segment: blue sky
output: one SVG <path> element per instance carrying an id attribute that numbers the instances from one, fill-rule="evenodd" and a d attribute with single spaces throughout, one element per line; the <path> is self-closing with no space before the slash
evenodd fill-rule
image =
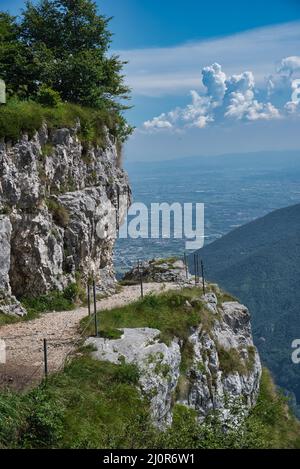
<path id="1" fill-rule="evenodd" d="M 225 35 L 261 26 L 292 21 L 300 18 L 300 8 L 298 0 L 247 0 L 243 2 L 239 0 L 217 0 L 211 1 L 189 0 L 97 0 L 100 10 L 109 16 L 113 16 L 112 27 L 116 35 L 114 42 L 114 46 L 119 49 L 169 46 L 184 42 L 200 40 L 206 38 Z M 22 8 L 25 2 L 21 0 L 1 0 L 1 8 L 16 13 Z"/>
<path id="2" fill-rule="evenodd" d="M 171 0 L 97 0 L 103 13 L 114 18 L 110 24 L 114 34 L 113 49 L 129 62 L 125 69 L 128 82 L 133 92 L 132 103 L 134 107 L 127 116 L 137 129 L 127 146 L 127 157 L 131 159 L 156 159 L 233 152 L 299 148 L 298 140 L 300 115 L 300 106 L 293 105 L 292 94 L 295 80 L 300 78 L 300 0 L 245 1 L 229 0 L 225 1 Z M 15 14 L 24 5 L 24 1 L 11 1 L 1 0 L 1 8 Z"/>

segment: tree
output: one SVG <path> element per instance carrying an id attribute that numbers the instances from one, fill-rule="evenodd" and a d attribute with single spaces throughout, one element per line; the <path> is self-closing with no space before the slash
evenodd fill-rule
<path id="1" fill-rule="evenodd" d="M 38 94 L 41 87 L 50 88 L 59 93 L 62 100 L 87 106 L 99 108 L 108 106 L 116 110 L 124 108 L 120 103 L 120 99 L 128 99 L 129 89 L 124 83 L 124 78 L 122 74 L 123 62 L 116 56 L 108 56 L 112 35 L 108 28 L 110 19 L 98 14 L 96 4 L 90 0 L 40 0 L 37 5 L 27 2 L 26 7 L 19 21 L 5 14 L 1 14 L 0 21 L 1 46 L 0 53 L 0 74 L 7 81 L 8 87 L 18 94 L 25 93 L 27 98 L 35 98 Z M 17 58 L 14 67 L 10 68 L 13 57 Z"/>
<path id="2" fill-rule="evenodd" d="M 7 85 L 7 90 L 9 94 L 16 94 L 20 96 L 28 94 L 27 84 L 34 80 L 33 76 L 30 75 L 32 71 L 29 66 L 30 61 L 29 50 L 22 45 L 19 39 L 19 29 L 17 24 L 15 18 L 5 13 L 0 13 L 0 78 L 4 79 Z"/>

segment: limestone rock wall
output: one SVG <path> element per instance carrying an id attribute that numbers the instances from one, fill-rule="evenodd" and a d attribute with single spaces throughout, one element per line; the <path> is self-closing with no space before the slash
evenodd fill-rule
<path id="1" fill-rule="evenodd" d="M 9 217 L 5 215 L 0 215 L 0 311 L 5 314 L 12 315 L 17 315 L 22 316 L 26 314 L 25 310 L 17 300 L 11 293 L 10 281 L 9 276 L 10 267 L 11 247 L 11 242 L 12 226 Z"/>
<path id="2" fill-rule="evenodd" d="M 183 352 L 183 345 L 177 337 L 169 345 L 160 342 L 160 330 L 146 328 L 142 329 L 124 329 L 121 339 L 112 340 L 101 338 L 89 338 L 86 343 L 93 346 L 96 350 L 93 354 L 94 358 L 119 364 L 123 360 L 136 364 L 140 372 L 140 390 L 150 401 L 152 417 L 158 428 L 164 428 L 172 423 L 172 407 L 176 402 L 195 410 L 200 423 L 211 413 L 216 413 L 226 427 L 236 427 L 256 402 L 259 390 L 261 374 L 261 365 L 259 355 L 253 343 L 249 313 L 246 307 L 236 302 L 219 302 L 214 292 L 198 298 L 211 316 L 213 326 L 209 331 L 201 325 L 190 330 L 188 340 L 192 346 L 192 359 L 188 369 L 183 374 L 180 370 Z"/>
<path id="3" fill-rule="evenodd" d="M 192 332 L 189 338 L 194 350 L 193 362 L 187 374 L 188 380 L 188 386 L 181 396 L 180 400 L 197 411 L 200 421 L 213 411 L 217 411 L 223 422 L 229 426 L 239 425 L 239 419 L 255 404 L 259 389 L 262 369 L 258 352 L 253 342 L 249 310 L 238 302 L 225 302 L 219 305 L 217 298 L 214 294 L 204 296 L 207 310 L 215 317 L 214 325 L 209 332 L 201 325 Z M 233 416 L 231 411 L 234 406 L 241 407 L 241 412 Z"/>
<path id="4" fill-rule="evenodd" d="M 119 206 L 119 220 L 120 224 L 130 202 L 131 195 L 126 173 L 118 167 L 118 155 L 114 138 L 107 133 L 105 148 L 83 147 L 79 138 L 80 124 L 72 129 L 60 129 L 49 132 L 46 125 L 30 139 L 25 134 L 16 145 L 0 144 L 0 254 L 1 258 L 0 277 L 0 288 L 6 296 L 11 293 L 18 296 L 27 295 L 38 296 L 54 289 L 62 289 L 75 280 L 77 271 L 85 280 L 90 275 L 94 275 L 105 289 L 114 284 L 114 275 L 112 255 L 115 238 L 111 228 L 118 218 L 111 208 Z"/>

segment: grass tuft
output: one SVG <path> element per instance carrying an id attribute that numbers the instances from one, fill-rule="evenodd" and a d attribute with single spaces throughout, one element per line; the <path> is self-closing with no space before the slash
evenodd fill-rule
<path id="1" fill-rule="evenodd" d="M 122 363 L 118 365 L 94 361 L 85 351 L 81 357 L 74 360 L 66 367 L 64 371 L 50 377 L 43 385 L 27 394 L 19 396 L 15 394 L 9 395 L 5 393 L 0 394 L 0 412 L 5 418 L 0 420 L 0 447 L 41 448 L 141 448 L 150 439 L 154 438 L 155 432 L 150 421 L 148 403 L 141 396 L 136 386 L 139 374 L 135 366 Z"/>
<path id="2" fill-rule="evenodd" d="M 16 143 L 22 134 L 27 133 L 31 139 L 42 126 L 46 122 L 50 131 L 59 128 L 72 128 L 80 121 L 80 129 L 79 136 L 81 141 L 87 147 L 91 144 L 99 147 L 104 148 L 106 144 L 106 128 L 119 144 L 119 147 L 126 138 L 126 131 L 124 131 L 124 120 L 118 112 L 110 109 L 93 109 L 69 103 L 62 103 L 55 107 L 47 107 L 33 101 L 20 101 L 15 98 L 11 98 L 6 105 L 1 107 L 0 120 L 0 138 Z M 128 132 L 131 133 L 132 129 L 128 128 Z"/>
<path id="3" fill-rule="evenodd" d="M 112 309 L 111 311 L 104 311 L 98 312 L 98 319 L 103 332 L 127 328 L 138 328 L 146 327 L 161 330 L 160 340 L 168 344 L 176 337 L 185 341 L 187 341 L 191 328 L 199 325 L 202 317 L 205 317 L 206 313 L 199 303 L 193 308 L 187 308 L 185 304 L 187 300 L 200 295 L 200 289 L 195 289 L 184 289 L 180 292 L 176 291 L 171 291 L 163 293 L 159 295 L 147 295 L 143 300 L 139 300 L 126 306 Z M 87 335 L 92 335 L 93 331 L 92 324 L 87 330 Z M 81 324 L 83 329 L 88 321 L 84 319 Z"/>
<path id="4" fill-rule="evenodd" d="M 38 314 L 54 311 L 72 311 L 75 307 L 75 302 L 77 297 L 74 291 L 78 289 L 76 284 L 70 284 L 63 292 L 57 291 L 53 291 L 47 294 L 39 296 L 34 298 L 24 297 L 21 300 L 22 304 L 28 312 L 32 315 L 40 315 Z"/>
<path id="5" fill-rule="evenodd" d="M 52 213 L 54 222 L 59 226 L 64 228 L 68 226 L 70 220 L 70 216 L 68 210 L 57 201 L 53 199 L 46 199 L 46 204 L 50 212 Z"/>

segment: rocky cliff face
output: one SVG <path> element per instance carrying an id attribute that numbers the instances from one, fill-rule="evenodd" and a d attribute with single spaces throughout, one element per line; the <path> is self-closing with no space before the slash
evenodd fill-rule
<path id="1" fill-rule="evenodd" d="M 202 297 L 206 304 L 206 308 L 215 318 L 211 331 L 207 332 L 201 325 L 191 333 L 189 340 L 193 347 L 194 352 L 191 366 L 187 373 L 188 383 L 183 383 L 182 389 L 179 393 L 179 398 L 181 402 L 190 406 L 197 411 L 200 421 L 213 410 L 217 410 L 222 421 L 228 425 L 236 425 L 243 414 L 247 414 L 249 409 L 255 404 L 259 389 L 261 374 L 261 365 L 258 353 L 253 343 L 249 312 L 247 308 L 237 302 L 225 302 L 219 305 L 215 294 L 208 294 Z M 239 415 L 232 415 L 232 409 L 236 406 L 240 407 Z"/>
<path id="2" fill-rule="evenodd" d="M 79 140 L 80 125 L 72 129 L 60 129 L 50 132 L 45 125 L 31 140 L 25 134 L 15 146 L 0 143 L 0 291 L 3 305 L 16 304 L 15 299 L 9 300 L 11 294 L 18 296 L 25 295 L 38 296 L 54 289 L 62 289 L 75 280 L 77 271 L 85 279 L 92 274 L 106 288 L 114 283 L 114 275 L 112 257 L 114 238 L 111 228 L 116 220 L 121 221 L 131 197 L 126 174 L 118 166 L 118 156 L 115 141 L 107 133 L 105 148 L 84 148 Z M 110 210 L 113 207 L 119 208 L 118 215 Z M 4 312 L 17 312 L 12 308 L 7 307 Z"/>
<path id="3" fill-rule="evenodd" d="M 97 359 L 112 362 L 116 364 L 125 359 L 126 362 L 136 364 L 140 372 L 140 387 L 142 392 L 150 401 L 153 420 L 159 428 L 164 428 L 172 423 L 172 408 L 176 402 L 195 410 L 200 423 L 212 412 L 216 412 L 225 426 L 236 426 L 256 402 L 261 378 L 261 366 L 259 356 L 253 343 L 249 313 L 246 307 L 238 303 L 218 300 L 223 297 L 212 292 L 195 298 L 193 302 L 200 302 L 207 312 L 206 324 L 199 322 L 199 326 L 191 329 L 188 336 L 189 359 L 187 369 L 182 370 L 183 355 L 188 346 L 175 337 L 170 344 L 161 343 L 159 330 L 144 328 L 122 330 L 123 334 L 120 339 L 114 340 L 99 338 L 89 338 L 87 344 L 96 348 L 92 355 Z M 188 303 L 187 308 L 193 308 Z M 240 409 L 237 413 L 234 409 Z"/>

